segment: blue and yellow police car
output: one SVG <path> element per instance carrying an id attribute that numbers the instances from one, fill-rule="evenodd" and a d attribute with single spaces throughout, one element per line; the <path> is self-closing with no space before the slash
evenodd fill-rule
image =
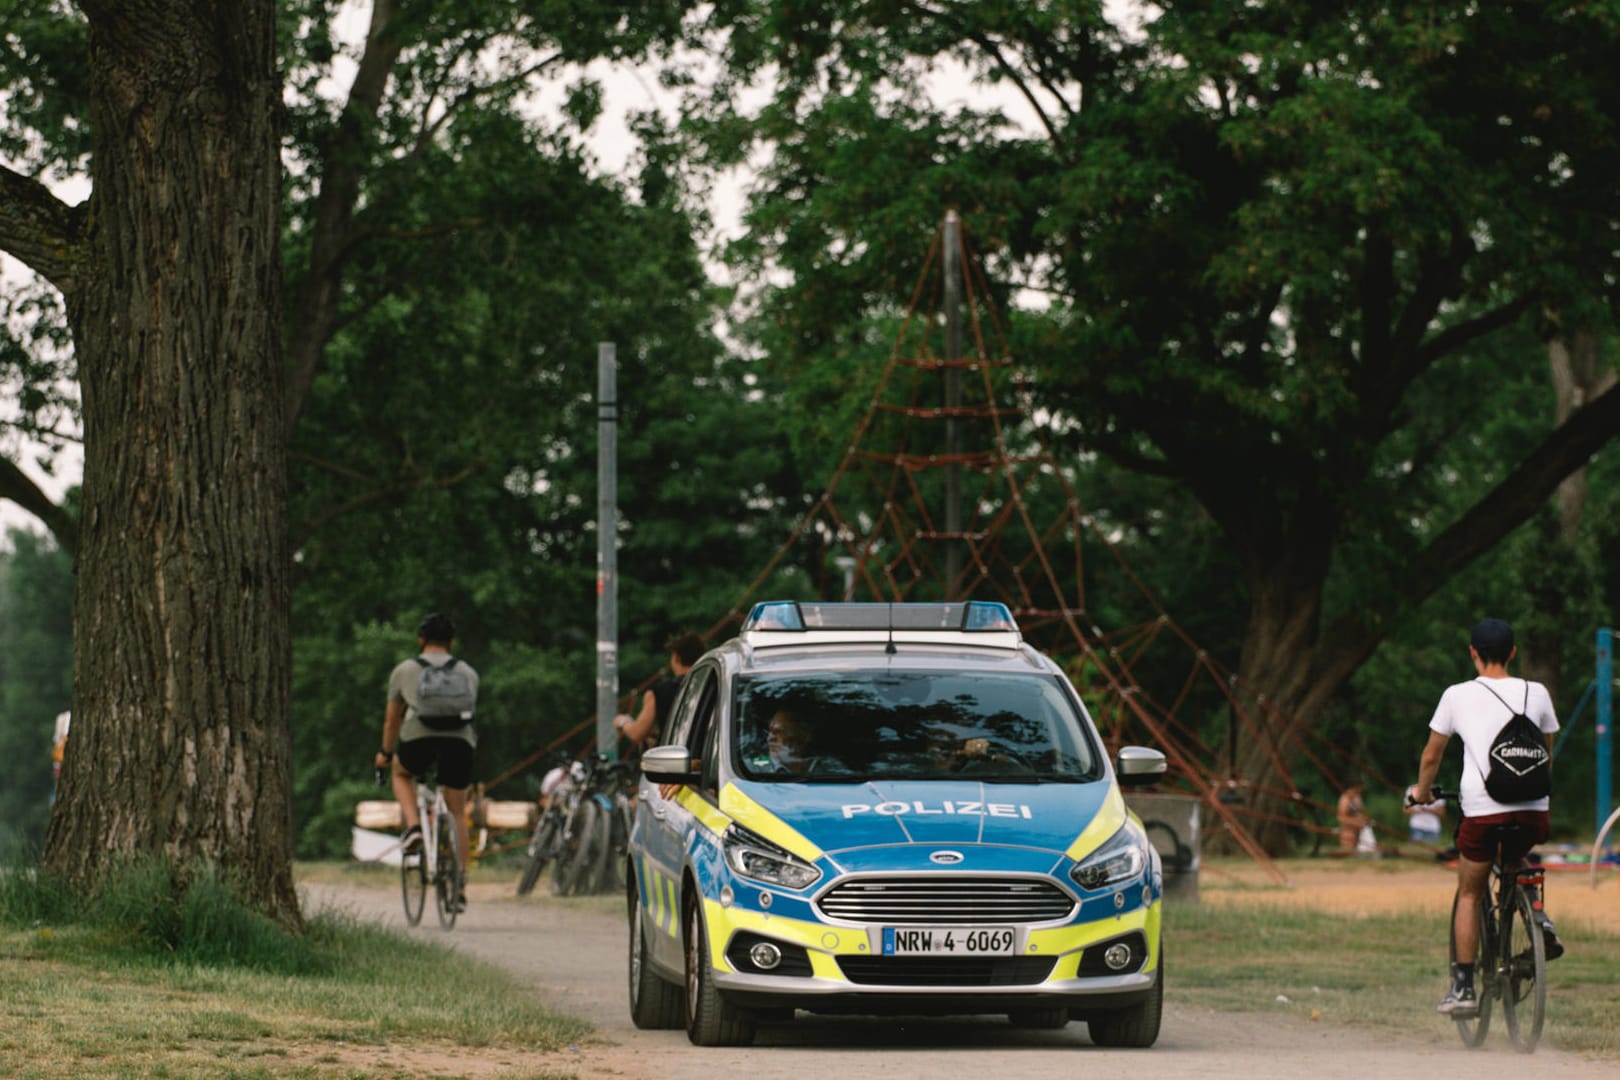
<path id="1" fill-rule="evenodd" d="M 796 1010 L 869 1014 L 1004 1014 L 1019 1027 L 1056 1028 L 1083 1019 L 1094 1043 L 1148 1047 L 1159 1033 L 1163 991 L 1161 863 L 1120 789 L 1162 777 L 1166 759 L 1152 748 L 1126 747 L 1111 761 L 1080 697 L 1055 662 L 1024 642 L 1007 607 L 993 603 L 780 603 L 755 604 L 737 637 L 703 655 L 686 678 L 661 745 L 646 753 L 628 854 L 629 1000 L 633 1021 L 642 1028 L 682 1028 L 697 1045 L 747 1045 L 759 1023 L 790 1019 Z"/>

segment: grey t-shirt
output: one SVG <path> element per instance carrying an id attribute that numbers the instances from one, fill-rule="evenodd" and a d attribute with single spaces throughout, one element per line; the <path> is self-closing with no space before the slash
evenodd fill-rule
<path id="1" fill-rule="evenodd" d="M 471 722 L 456 730 L 432 730 L 422 723 L 418 716 L 418 689 L 421 667 L 416 659 L 408 659 L 399 663 L 393 670 L 389 678 L 388 701 L 402 701 L 407 706 L 399 737 L 401 742 L 434 736 L 461 738 L 476 748 L 476 728 Z M 421 659 L 440 667 L 451 659 L 451 654 L 440 651 L 421 653 Z M 475 691 L 478 685 L 478 674 L 466 661 L 458 658 L 456 663 L 468 673 Z"/>

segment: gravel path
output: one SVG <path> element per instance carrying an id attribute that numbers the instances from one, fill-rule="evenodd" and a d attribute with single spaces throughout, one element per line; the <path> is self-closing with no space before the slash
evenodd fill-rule
<path id="1" fill-rule="evenodd" d="M 554 1009 L 586 1019 L 596 1027 L 597 1039 L 561 1054 L 493 1062 L 448 1058 L 433 1073 L 544 1075 L 702 1080 L 746 1076 L 747 1080 L 804 1080 L 809 1076 L 947 1079 L 975 1075 L 990 1078 L 1099 1076 L 1135 1072 L 1210 1080 L 1364 1080 L 1369 1075 L 1466 1075 L 1472 1080 L 1617 1080 L 1620 1068 L 1542 1049 L 1530 1060 L 1513 1053 L 1494 1031 L 1484 1050 L 1468 1052 L 1446 1031 L 1431 1042 L 1389 1039 L 1284 1015 L 1218 1013 L 1178 1006 L 1169 992 L 1161 1038 L 1152 1050 L 1104 1050 L 1091 1045 L 1080 1022 L 1057 1032 L 1014 1030 L 1002 1018 L 853 1019 L 802 1014 L 791 1024 L 762 1027 L 754 1048 L 694 1048 L 680 1031 L 639 1032 L 630 1022 L 625 1003 L 626 929 L 622 909 L 606 899 L 560 901 L 543 895 L 517 900 L 510 887 L 472 884 L 469 909 L 449 934 L 438 928 L 430 911 L 419 929 L 405 929 L 396 891 L 374 886 L 305 884 L 306 911 L 334 907 L 426 940 L 443 942 L 511 972 Z"/>

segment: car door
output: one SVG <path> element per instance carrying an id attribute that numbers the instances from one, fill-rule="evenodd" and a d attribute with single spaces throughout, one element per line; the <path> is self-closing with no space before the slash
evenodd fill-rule
<path id="1" fill-rule="evenodd" d="M 679 792 L 666 799 L 656 784 L 643 777 L 639 785 L 636 830 L 640 855 L 638 870 L 646 924 L 643 929 L 652 948 L 654 964 L 670 971 L 680 971 L 684 964 L 680 942 L 679 886 L 683 869 L 686 841 L 692 829 L 692 813 L 682 804 Z M 680 696 L 672 708 L 672 723 L 664 744 L 692 746 L 691 739 L 701 737 L 697 717 L 712 712 L 719 685 L 717 666 L 711 663 L 698 665 L 688 676 Z"/>

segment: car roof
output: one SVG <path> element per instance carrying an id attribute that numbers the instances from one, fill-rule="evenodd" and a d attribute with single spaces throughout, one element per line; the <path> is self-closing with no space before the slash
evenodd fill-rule
<path id="1" fill-rule="evenodd" d="M 737 636 L 716 649 L 735 671 L 780 673 L 792 671 L 919 669 L 996 671 L 1048 674 L 1059 670 L 1049 659 L 1024 642 L 1010 611 L 1002 604 L 976 601 L 949 603 L 840 603 L 768 601 L 755 605 Z"/>

